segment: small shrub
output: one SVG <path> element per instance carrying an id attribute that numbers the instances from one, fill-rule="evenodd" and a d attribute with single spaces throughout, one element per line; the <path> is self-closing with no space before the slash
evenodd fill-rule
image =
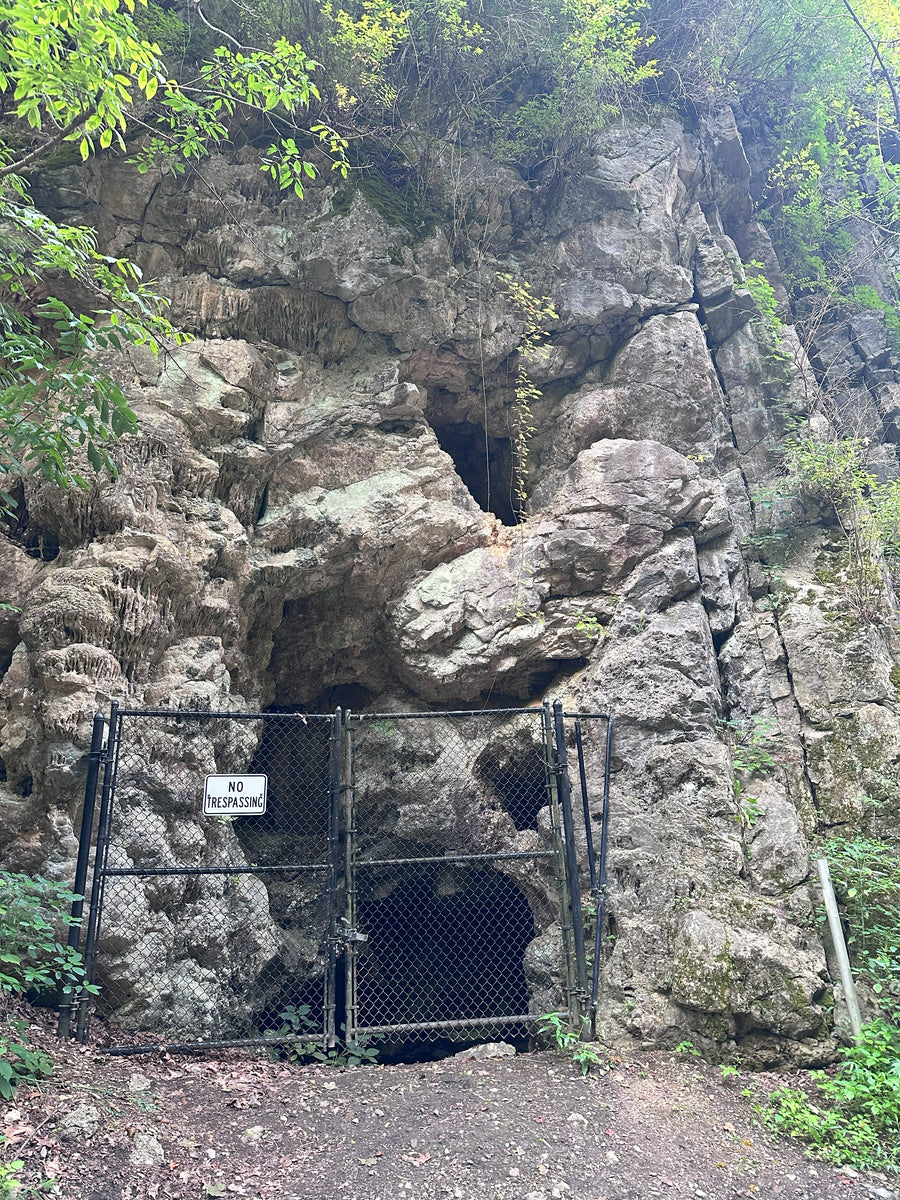
<path id="1" fill-rule="evenodd" d="M 69 993 L 77 986 L 85 987 L 82 957 L 61 941 L 57 932 L 69 926 L 69 908 L 77 896 L 63 885 L 43 878 L 33 879 L 26 875 L 0 872 L 0 992 L 17 994 L 31 992 L 39 994 L 54 993 L 61 987 L 64 993 Z"/>
<path id="2" fill-rule="evenodd" d="M 866 468 L 866 442 L 852 438 L 828 441 L 805 432 L 788 438 L 785 448 L 785 465 L 794 484 L 829 507 L 844 541 L 845 559 L 835 578 L 855 619 L 864 623 L 884 623 L 887 619 L 883 558 L 897 557 L 900 550 L 900 481 L 894 480 L 882 483 Z"/>
<path id="3" fill-rule="evenodd" d="M 775 719 L 754 715 L 750 721 L 749 727 L 736 720 L 720 721 L 719 728 L 728 735 L 731 742 L 733 768 L 735 772 L 752 775 L 770 770 L 778 764 L 774 752 L 777 747 L 777 735 L 778 725 Z"/>
<path id="4" fill-rule="evenodd" d="M 45 1194 L 54 1188 L 54 1181 L 48 1178 L 35 1185 L 25 1184 L 19 1176 L 24 1167 L 24 1162 L 20 1159 L 13 1159 L 0 1163 L 0 1200 L 27 1200 L 27 1198 Z M 2 1153 L 4 1144 L 6 1139 L 0 1134 L 0 1153 Z"/>
<path id="5" fill-rule="evenodd" d="M 688 1055 L 692 1057 L 702 1057 L 701 1051 L 697 1048 L 691 1040 L 687 1039 L 678 1043 L 675 1047 L 673 1053 L 681 1055 Z"/>
<path id="6" fill-rule="evenodd" d="M 778 725 L 775 719 L 753 715 L 748 725 L 736 720 L 719 721 L 719 727 L 730 743 L 732 754 L 733 788 L 736 805 L 735 819 L 740 826 L 744 852 L 749 859 L 751 853 L 747 837 L 762 815 L 758 798 L 746 791 L 744 785 L 747 778 L 759 773 L 765 773 L 776 766 L 777 733 Z"/>
<path id="7" fill-rule="evenodd" d="M 583 1041 L 578 1033 L 567 1025 L 567 1015 L 560 1013 L 549 1013 L 541 1016 L 538 1032 L 552 1039 L 558 1051 L 570 1057 L 583 1076 L 587 1075 L 593 1068 L 607 1066 L 607 1058 L 597 1043 Z"/>
<path id="8" fill-rule="evenodd" d="M 96 994 L 98 988 L 85 983 L 82 957 L 61 941 L 58 931 L 66 929 L 70 923 L 69 908 L 76 896 L 63 885 L 41 878 L 33 879 L 24 874 L 0 873 L 0 999 L 22 994 L 72 994 L 76 989 Z M 0 1017 L 0 1098 L 11 1099 L 15 1089 L 21 1082 L 36 1083 L 53 1072 L 53 1060 L 45 1052 L 29 1045 L 25 1035 L 26 1023 L 7 1014 Z M 27 1190 L 12 1191 L 10 1180 L 0 1175 L 0 1200 L 5 1195 L 28 1195 Z"/>
<path id="9" fill-rule="evenodd" d="M 53 1059 L 43 1051 L 30 1046 L 24 1038 L 27 1022 L 6 1016 L 0 1024 L 0 1097 L 6 1100 L 12 1099 L 15 1088 L 21 1083 L 38 1084 L 53 1071 Z"/>
<path id="10" fill-rule="evenodd" d="M 790 359 L 790 353 L 783 341 L 785 326 L 778 315 L 778 301 L 774 288 L 764 273 L 763 263 L 755 261 L 745 264 L 753 273 L 747 273 L 745 277 L 747 290 L 751 293 L 759 315 L 753 321 L 760 339 L 770 357 L 776 360 L 783 361 Z"/>
<path id="11" fill-rule="evenodd" d="M 289 1006 L 280 1013 L 282 1023 L 277 1032 L 281 1035 L 308 1036 L 308 1040 L 302 1040 L 288 1044 L 285 1048 L 289 1061 L 322 1062 L 332 1065 L 355 1067 L 374 1064 L 377 1060 L 379 1052 L 378 1048 L 370 1044 L 368 1038 L 361 1038 L 349 1046 L 326 1048 L 316 1034 L 317 1025 L 312 1017 L 310 1005 L 305 1005 Z"/>
<path id="12" fill-rule="evenodd" d="M 826 841 L 823 849 L 829 860 L 836 890 L 846 914 L 849 929 L 848 944 L 859 973 L 877 996 L 884 1015 L 897 1023 L 900 1016 L 900 861 L 895 847 L 877 839 L 858 837 L 853 839 L 833 838 Z"/>
<path id="13" fill-rule="evenodd" d="M 818 1071 L 810 1075 L 817 1091 L 811 1096 L 801 1089 L 787 1087 L 776 1090 L 761 1113 L 764 1121 L 771 1129 L 808 1141 L 818 1156 L 833 1164 L 848 1164 L 858 1169 L 879 1169 L 900 1170 L 900 1031 L 882 1019 L 866 1024 L 857 1043 L 847 1049 L 835 1074 Z"/>

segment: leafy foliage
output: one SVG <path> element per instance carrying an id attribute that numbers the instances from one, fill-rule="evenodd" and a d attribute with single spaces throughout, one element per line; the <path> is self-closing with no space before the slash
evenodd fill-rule
<path id="1" fill-rule="evenodd" d="M 868 306 L 860 288 L 871 287 L 875 275 L 890 309 L 900 294 L 896 257 L 890 251 L 900 224 L 900 11 L 890 0 L 799 0 L 788 6 L 774 0 L 651 0 L 649 26 L 657 36 L 653 46 L 667 94 L 690 105 L 713 98 L 737 102 L 745 113 L 753 113 L 758 151 L 768 162 L 768 177 L 759 199 L 760 215 L 773 236 L 793 300 L 801 309 L 801 331 L 811 340 L 822 320 L 836 312 L 847 314 Z"/>
<path id="2" fill-rule="evenodd" d="M 845 1050 L 836 1071 L 811 1073 L 814 1092 L 788 1087 L 777 1089 L 762 1114 L 769 1126 L 810 1142 L 820 1156 L 833 1163 L 847 1163 L 859 1168 L 900 1170 L 900 979 L 900 870 L 895 847 L 873 838 L 830 838 L 823 847 L 849 923 L 849 945 L 861 974 L 879 998 L 884 1016 L 867 1024 L 856 1042 Z"/>
<path id="3" fill-rule="evenodd" d="M 865 466 L 866 443 L 860 439 L 825 440 L 810 433 L 794 435 L 786 441 L 785 464 L 790 475 L 789 486 L 795 485 L 826 504 L 838 526 L 845 545 L 845 560 L 834 580 L 842 589 L 854 616 L 864 622 L 884 621 L 884 582 L 882 559 L 885 554 L 894 554 L 900 542 L 900 479 L 881 483 Z"/>
<path id="4" fill-rule="evenodd" d="M 748 778 L 756 774 L 768 772 L 777 765 L 776 755 L 778 726 L 776 719 L 753 715 L 747 723 L 737 720 L 722 720 L 718 724 L 730 744 L 732 754 L 733 788 L 737 808 L 736 819 L 740 825 L 744 851 L 749 857 L 750 851 L 747 836 L 759 819 L 760 813 L 759 799 L 747 791 L 745 785 Z"/>
<path id="5" fill-rule="evenodd" d="M 83 985 L 82 958 L 59 939 L 58 930 L 69 925 L 69 907 L 77 897 L 64 885 L 42 878 L 32 878 L 23 874 L 0 872 L 0 992 L 17 994 L 27 992 L 45 993 L 54 992 L 62 985 L 64 993 Z"/>
<path id="6" fill-rule="evenodd" d="M 900 861 L 895 847 L 877 838 L 830 838 L 824 845 L 837 891 L 846 914 L 849 931 L 848 942 L 858 970 L 878 997 L 884 1014 L 900 1026 Z"/>
<path id="7" fill-rule="evenodd" d="M 536 298 L 530 283 L 505 275 L 501 277 L 502 285 L 524 325 L 518 349 L 519 359 L 516 369 L 514 413 L 511 434 L 514 457 L 514 508 L 521 520 L 524 515 L 526 492 L 525 482 L 530 442 L 535 432 L 532 404 L 541 398 L 541 391 L 534 382 L 528 370 L 528 361 L 539 349 L 545 339 L 547 324 L 559 318 L 549 297 Z"/>
<path id="8" fill-rule="evenodd" d="M 761 343 L 765 346 L 770 357 L 780 361 L 790 358 L 789 352 L 784 348 L 783 339 L 785 326 L 778 313 L 778 302 L 775 290 L 764 271 L 763 264 L 757 261 L 751 261 L 746 266 L 745 285 L 753 298 L 758 314 L 754 321 Z"/>
<path id="9" fill-rule="evenodd" d="M 374 1064 L 377 1060 L 379 1052 L 377 1047 L 371 1045 L 367 1039 L 361 1038 L 355 1043 L 343 1047 L 325 1048 L 320 1037 L 314 1036 L 317 1026 L 311 1015 L 310 1005 L 305 1004 L 287 1006 L 280 1014 L 282 1024 L 277 1032 L 282 1036 L 289 1035 L 299 1039 L 286 1045 L 287 1056 L 291 1061 L 320 1062 L 338 1066 L 355 1067 Z"/>
<path id="10" fill-rule="evenodd" d="M 143 31 L 153 27 L 175 32 L 174 19 L 138 0 L 147 20 L 143 28 L 135 22 L 136 0 L 8 0 L 0 34 L 0 302 L 0 476 L 36 471 L 60 486 L 85 485 L 85 470 L 116 472 L 106 442 L 137 427 L 120 387 L 98 364 L 99 351 L 143 344 L 156 352 L 164 345 L 185 341 L 165 315 L 166 303 L 130 261 L 101 254 L 91 229 L 57 223 L 33 204 L 27 182 L 28 174 L 70 144 L 82 160 L 109 149 L 124 151 L 138 132 L 144 136 L 132 155 L 138 169 L 181 173 L 229 140 L 233 121 L 258 119 L 272 136 L 260 166 L 300 197 L 314 169 L 299 148 L 298 135 L 336 154 L 335 166 L 346 172 L 341 138 L 320 122 L 308 130 L 297 122 L 319 95 L 310 77 L 315 65 L 300 46 L 279 37 L 269 49 L 218 46 L 185 79 L 176 79 L 164 64 L 161 47 Z M 0 505 L 8 511 L 15 503 L 8 488 L 0 492 Z"/>
<path id="11" fill-rule="evenodd" d="M 568 1018 L 566 1013 L 550 1013 L 542 1015 L 537 1032 L 551 1039 L 559 1051 L 570 1058 L 585 1076 L 594 1068 L 606 1066 L 608 1061 L 600 1046 L 596 1043 L 583 1041 L 578 1033 L 567 1024 Z"/>
<path id="12" fill-rule="evenodd" d="M 11 994 L 70 994 L 76 989 L 96 993 L 97 989 L 85 982 L 81 956 L 61 941 L 58 930 L 68 928 L 70 905 L 77 897 L 65 886 L 43 878 L 32 879 L 28 875 L 0 872 L 0 999 Z M 16 1086 L 23 1082 L 35 1082 L 52 1073 L 53 1061 L 46 1053 L 29 1045 L 26 1035 L 26 1023 L 5 1013 L 0 1019 L 0 1097 L 10 1099 Z"/>
<path id="13" fill-rule="evenodd" d="M 753 715 L 748 724 L 735 720 L 720 721 L 719 726 L 728 736 L 731 744 L 733 769 L 736 773 L 751 775 L 768 771 L 778 765 L 774 752 L 777 746 L 777 723 L 775 719 Z"/>
<path id="14" fill-rule="evenodd" d="M 12 1098 L 16 1087 L 22 1083 L 39 1083 L 53 1072 L 53 1060 L 45 1052 L 29 1045 L 25 1036 L 26 1022 L 5 1017 L 0 1022 L 0 1097 L 7 1100 Z"/>
<path id="15" fill-rule="evenodd" d="M 866 1025 L 858 1041 L 845 1050 L 842 1061 L 834 1074 L 821 1071 L 810 1074 L 816 1092 L 811 1096 L 799 1088 L 786 1087 L 774 1091 L 761 1116 L 771 1128 L 809 1142 L 820 1157 L 835 1164 L 848 1164 L 861 1169 L 900 1169 L 900 1030 L 880 1019 Z"/>
<path id="16" fill-rule="evenodd" d="M 592 135 L 604 125 L 634 87 L 655 72 L 652 63 L 638 61 L 646 40 L 640 21 L 644 0 L 327 0 L 322 5 L 304 5 L 298 31 L 324 66 L 326 84 L 347 129 L 386 149 L 402 140 L 411 161 L 415 158 L 423 185 L 430 183 L 430 164 L 454 149 L 476 149 L 517 165 L 530 177 L 549 181 L 583 152 Z"/>
<path id="17" fill-rule="evenodd" d="M 0 1162 L 0 1200 L 28 1200 L 28 1198 L 45 1194 L 54 1190 L 55 1185 L 53 1179 L 47 1178 L 36 1186 L 29 1185 L 22 1181 L 20 1174 L 25 1164 L 21 1158 Z M 0 1150 L 1 1152 L 6 1139 L 0 1134 Z"/>

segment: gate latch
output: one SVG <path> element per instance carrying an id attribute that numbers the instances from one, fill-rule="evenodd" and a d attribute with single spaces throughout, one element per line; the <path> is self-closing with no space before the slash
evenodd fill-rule
<path id="1" fill-rule="evenodd" d="M 342 932 L 344 940 L 351 943 L 363 943 L 368 941 L 368 934 L 360 931 L 350 926 L 346 918 L 341 918 L 342 923 L 345 927 Z"/>

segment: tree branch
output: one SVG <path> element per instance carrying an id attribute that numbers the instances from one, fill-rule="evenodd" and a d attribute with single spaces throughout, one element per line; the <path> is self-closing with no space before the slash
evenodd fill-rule
<path id="1" fill-rule="evenodd" d="M 891 73 L 882 56 L 878 44 L 867 28 L 862 22 L 848 0 L 843 0 L 844 5 L 853 21 L 868 41 L 883 73 L 892 97 L 895 116 L 898 126 L 900 126 L 900 95 Z"/>
<path id="2" fill-rule="evenodd" d="M 250 46 L 246 46 L 222 29 L 216 26 L 209 21 L 204 14 L 200 5 L 199 0 L 194 0 L 194 8 L 201 21 L 211 30 L 224 37 L 241 51 L 246 49 L 257 52 L 262 52 L 256 47 Z"/>
<path id="3" fill-rule="evenodd" d="M 76 129 L 83 124 L 96 112 L 97 102 L 95 101 L 73 119 L 48 142 L 38 147 L 16 162 L 6 166 L 0 167 L 0 180 L 12 174 L 20 174 L 28 169 L 43 157 L 51 152 Z"/>

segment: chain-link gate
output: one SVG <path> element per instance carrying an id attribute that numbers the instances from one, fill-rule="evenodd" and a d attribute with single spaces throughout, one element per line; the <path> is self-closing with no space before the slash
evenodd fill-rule
<path id="1" fill-rule="evenodd" d="M 112 710 L 106 747 L 95 721 L 75 891 L 84 892 L 94 827 L 96 846 L 84 950 L 88 978 L 101 986 L 100 1006 L 124 1029 L 147 1030 L 169 1048 L 295 1042 L 334 1046 L 336 1041 L 470 1039 L 491 1030 L 524 1036 L 542 1011 L 563 1005 L 575 1022 L 595 1003 L 602 913 L 598 920 L 593 989 L 589 985 L 566 746 L 573 724 L 556 704 L 555 709 L 376 714 L 224 713 Z M 603 903 L 594 864 L 588 779 L 599 776 L 605 852 L 611 722 L 600 714 L 581 714 L 574 727 L 591 884 Z M 586 757 L 580 725 L 587 718 L 600 718 L 601 737 Z M 547 954 L 563 977 L 564 995 L 547 999 Z M 78 1038 L 85 1039 L 93 1000 L 85 995 L 76 1004 Z M 63 1009 L 59 1031 L 68 1032 L 73 1012 Z"/>

